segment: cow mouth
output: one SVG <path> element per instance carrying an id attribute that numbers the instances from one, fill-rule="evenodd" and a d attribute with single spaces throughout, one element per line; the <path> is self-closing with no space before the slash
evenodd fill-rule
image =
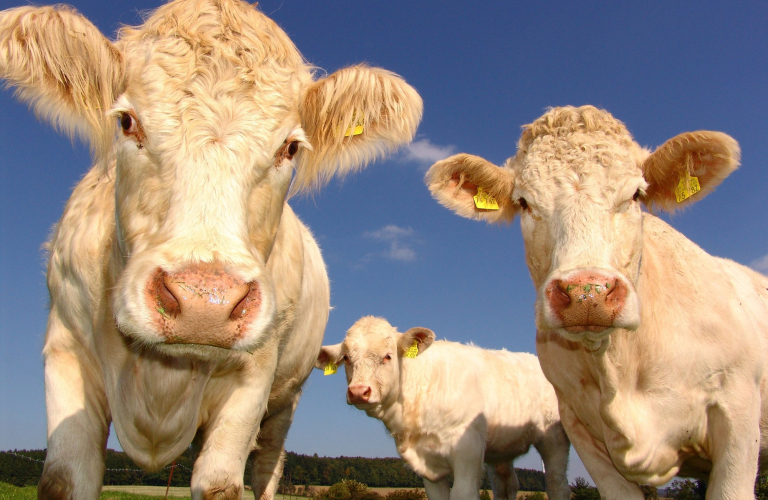
<path id="1" fill-rule="evenodd" d="M 610 325 L 570 325 L 568 326 L 563 326 L 563 329 L 572 334 L 595 333 L 599 333 L 613 327 Z"/>

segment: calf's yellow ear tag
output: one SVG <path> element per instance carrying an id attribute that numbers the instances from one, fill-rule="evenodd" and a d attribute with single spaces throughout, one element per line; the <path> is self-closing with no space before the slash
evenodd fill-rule
<path id="1" fill-rule="evenodd" d="M 680 203 L 695 194 L 699 192 L 701 188 L 697 177 L 692 177 L 687 170 L 681 178 L 675 190 L 676 201 Z"/>
<path id="2" fill-rule="evenodd" d="M 337 371 L 338 365 L 334 364 L 333 362 L 329 362 L 324 368 L 324 376 L 332 375 L 336 373 L 337 373 Z"/>
<path id="3" fill-rule="evenodd" d="M 404 355 L 404 357 L 409 358 L 415 358 L 418 354 L 418 341 L 414 340 L 413 344 L 408 348 Z"/>
<path id="4" fill-rule="evenodd" d="M 356 122 L 354 127 L 350 126 L 345 132 L 344 136 L 346 137 L 359 135 L 363 133 L 364 127 L 364 118 L 361 116 Z M 355 115 L 353 115 L 353 120 L 355 119 Z"/>
<path id="5" fill-rule="evenodd" d="M 475 204 L 476 208 L 480 209 L 495 210 L 499 210 L 499 206 L 496 200 L 486 192 L 482 189 L 484 188 L 478 187 L 477 195 L 473 197 Z"/>

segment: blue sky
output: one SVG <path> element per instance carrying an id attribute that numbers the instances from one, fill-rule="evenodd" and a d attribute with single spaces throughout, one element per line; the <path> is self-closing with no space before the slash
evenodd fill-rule
<path id="1" fill-rule="evenodd" d="M 332 183 L 316 195 L 290 202 L 314 233 L 324 254 L 332 286 L 332 307 L 324 343 L 337 343 L 361 315 L 384 316 L 403 331 L 413 326 L 431 327 L 439 337 L 494 348 L 535 352 L 533 313 L 534 291 L 524 261 L 522 240 L 516 223 L 499 227 L 461 219 L 434 203 L 421 179 L 432 162 L 457 151 L 478 154 L 498 164 L 513 154 L 521 125 L 535 120 L 548 106 L 592 104 L 607 109 L 624 122 L 641 145 L 655 147 L 680 132 L 702 129 L 719 130 L 732 135 L 742 146 L 742 166 L 712 195 L 667 220 L 709 252 L 768 272 L 768 63 L 768 2 L 655 1 L 637 2 L 434 2 L 392 1 L 382 2 L 267 0 L 259 6 L 282 26 L 309 61 L 328 72 L 363 61 L 399 73 L 422 94 L 426 110 L 414 145 L 358 174 Z M 42 246 L 74 186 L 90 166 L 87 148 L 53 132 L 4 91 L 0 94 L 0 441 L 0 449 L 45 448 L 45 411 L 41 352 L 47 310 Z M 287 444 L 287 450 L 330 456 L 396 456 L 395 448 L 381 424 L 345 404 L 343 375 L 325 377 L 317 370 L 308 380 Z M 74 5 L 111 38 L 120 23 L 136 24 L 138 11 L 158 6 L 156 1 L 78 0 Z M 586 474 L 576 461 L 569 477 Z M 538 466 L 534 456 L 518 462 L 524 466 Z M 0 0 L 0 9 L 21 3 Z"/>

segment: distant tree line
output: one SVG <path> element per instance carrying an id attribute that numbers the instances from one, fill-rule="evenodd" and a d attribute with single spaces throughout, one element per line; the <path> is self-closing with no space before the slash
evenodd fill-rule
<path id="1" fill-rule="evenodd" d="M 316 454 L 311 456 L 288 452 L 284 467 L 282 485 L 287 486 L 299 485 L 308 486 L 331 485 L 345 481 L 354 480 L 372 487 L 409 488 L 418 488 L 423 486 L 422 480 L 400 458 L 320 457 Z M 37 484 L 42 473 L 46 450 L 15 450 L 0 453 L 0 481 L 17 486 L 32 486 Z M 170 466 L 153 473 L 143 471 L 123 452 L 107 450 L 104 484 L 113 485 L 166 485 L 171 470 Z M 172 486 L 189 486 L 195 457 L 194 453 L 189 449 L 176 459 L 171 482 Z M 544 491 L 544 474 L 539 471 L 516 468 L 521 491 Z M 245 468 L 245 484 L 250 484 L 251 474 L 251 458 Z M 480 488 L 490 489 L 490 483 L 486 475 Z"/>

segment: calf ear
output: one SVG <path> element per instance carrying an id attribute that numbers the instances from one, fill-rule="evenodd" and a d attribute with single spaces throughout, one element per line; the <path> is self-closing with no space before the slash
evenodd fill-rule
<path id="1" fill-rule="evenodd" d="M 30 103 L 36 114 L 50 122 L 59 130 L 71 136 L 78 136 L 89 141 L 94 152 L 98 153 L 107 151 L 114 139 L 115 120 L 106 114 L 124 87 L 123 78 L 124 68 L 122 55 L 100 32 L 94 25 L 70 7 L 59 5 L 54 7 L 20 7 L 0 12 L 0 77 L 6 80 L 8 85 L 17 87 L 16 95 L 20 100 Z"/>
<path id="2" fill-rule="evenodd" d="M 341 351 L 342 343 L 338 343 L 340 344 L 326 346 L 322 346 L 319 353 L 314 367 L 323 370 L 330 362 L 336 364 L 337 366 L 343 364 L 343 360 L 341 358 Z"/>
<path id="3" fill-rule="evenodd" d="M 519 209 L 518 205 L 511 200 L 511 195 L 514 185 L 514 174 L 509 170 L 495 165 L 478 156 L 466 154 L 458 154 L 434 164 L 428 171 L 425 177 L 425 181 L 433 197 L 444 206 L 461 216 L 472 219 L 484 220 L 490 223 L 511 222 Z M 475 198 L 478 194 L 478 187 L 497 201 L 498 209 L 478 208 Z"/>
<path id="4" fill-rule="evenodd" d="M 417 92 L 400 77 L 386 70 L 359 65 L 340 70 L 312 84 L 306 93 L 300 106 L 302 125 L 312 146 L 311 150 L 301 150 L 296 160 L 297 164 L 295 185 L 297 191 L 304 191 L 327 182 L 334 174 L 345 175 L 352 171 L 363 168 L 370 162 L 412 140 L 421 119 L 423 104 Z"/>
<path id="5" fill-rule="evenodd" d="M 418 350 L 417 354 L 421 354 L 425 350 L 432 344 L 435 339 L 435 335 L 433 331 L 429 329 L 421 327 L 414 327 L 402 334 L 398 340 L 398 352 L 401 357 L 413 346 L 415 341 Z"/>
<path id="6" fill-rule="evenodd" d="M 644 198 L 645 203 L 651 208 L 655 206 L 671 212 L 678 208 L 696 202 L 714 189 L 732 172 L 738 167 L 740 160 L 740 149 L 738 143 L 727 134 L 709 131 L 698 131 L 679 135 L 669 140 L 649 155 L 642 165 L 643 174 L 649 185 Z M 679 201 L 675 191 L 682 182 L 689 190 L 685 199 Z M 696 189 L 697 181 L 701 191 L 689 194 Z M 693 182 L 693 190 L 689 189 Z"/>

